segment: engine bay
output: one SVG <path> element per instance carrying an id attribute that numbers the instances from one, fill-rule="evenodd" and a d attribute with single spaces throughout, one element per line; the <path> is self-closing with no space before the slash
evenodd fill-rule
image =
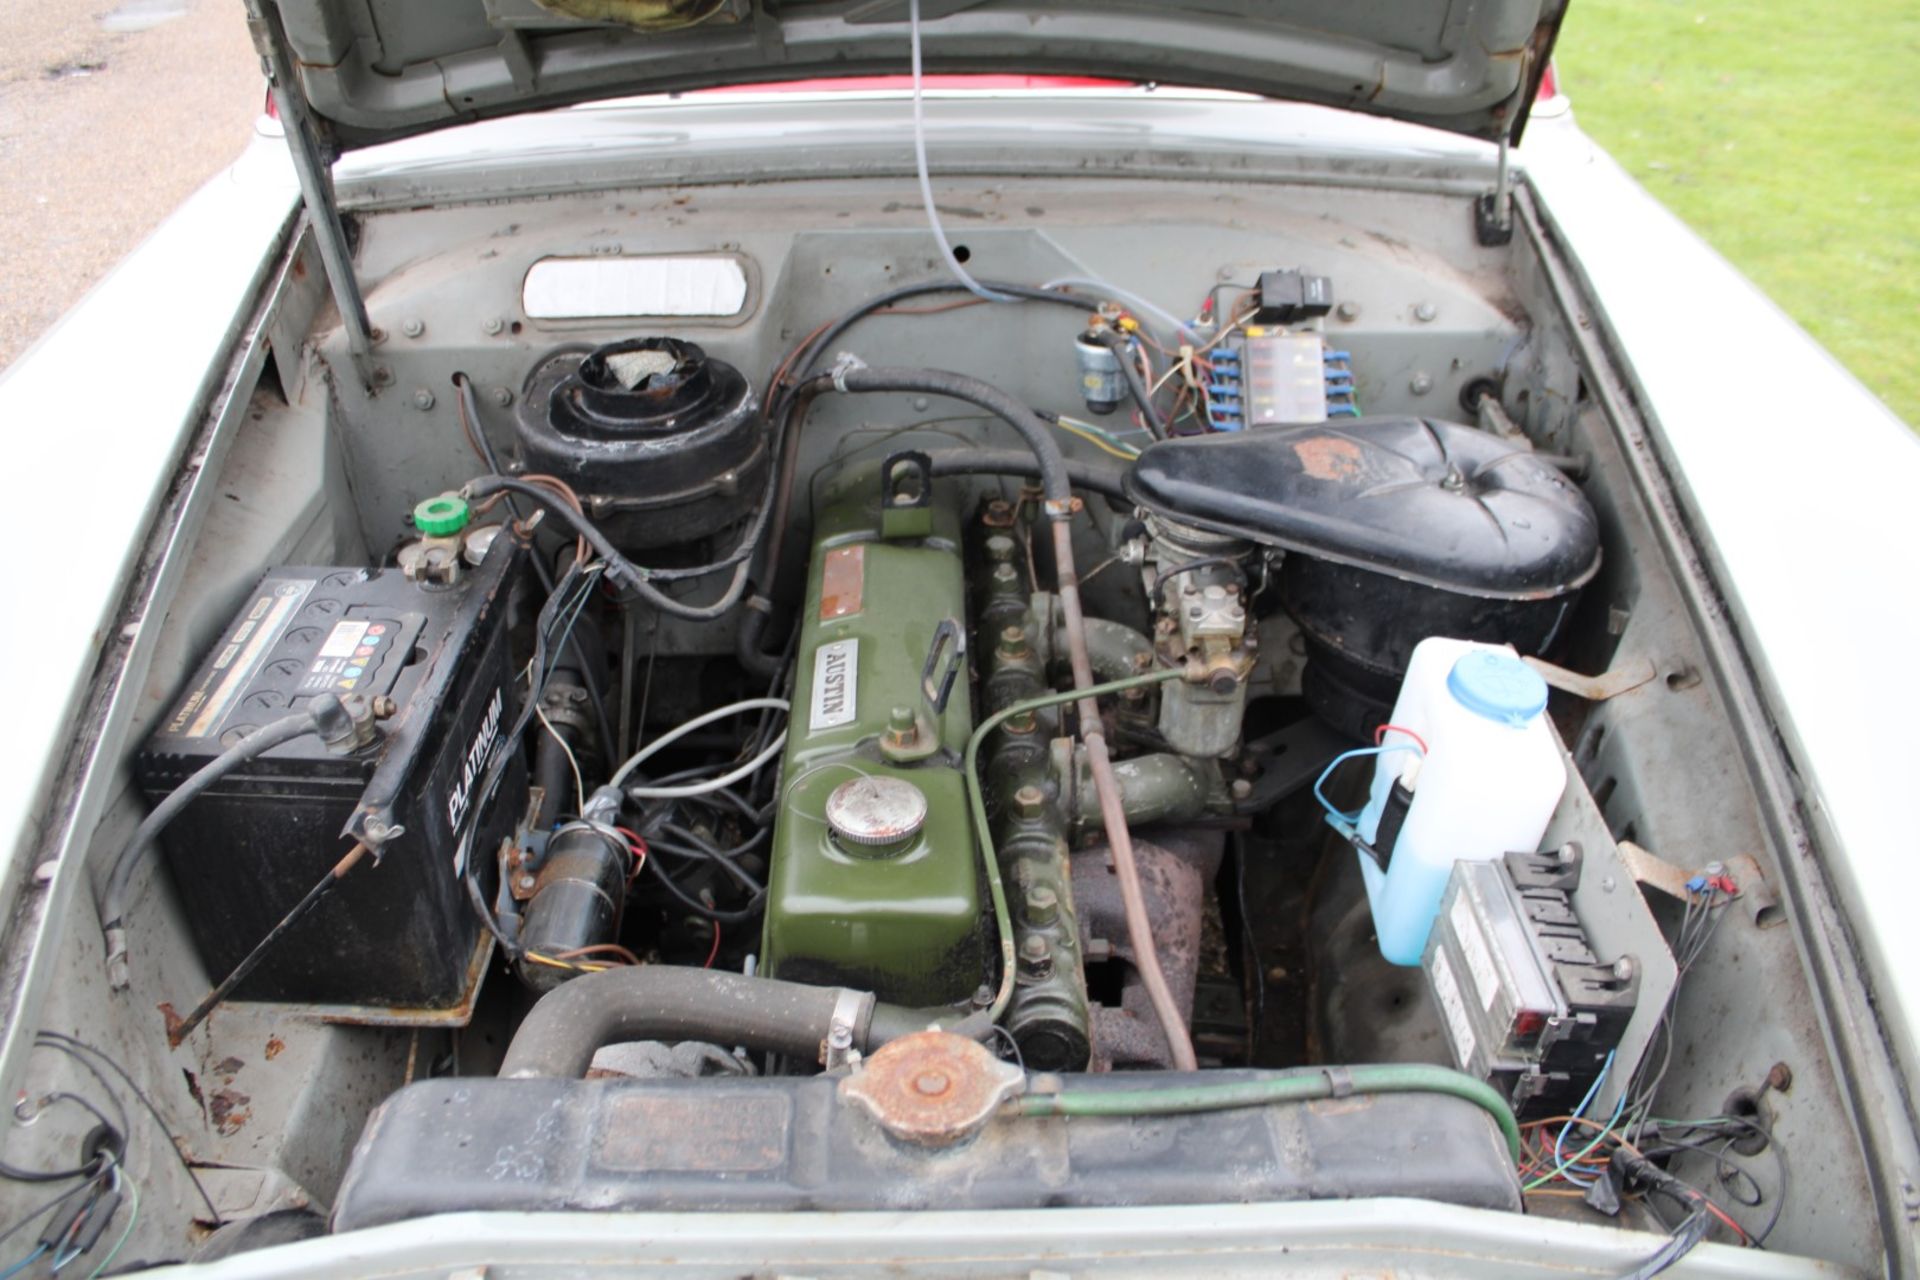
<path id="1" fill-rule="evenodd" d="M 1544 241 L 1480 245 L 1453 195 L 1307 185 L 1029 180 L 969 193 L 968 291 L 929 252 L 913 216 L 851 179 L 360 210 L 355 229 L 379 343 L 367 364 L 345 349 L 309 240 L 296 239 L 261 327 L 271 351 L 204 477 L 216 487 L 165 609 L 117 802 L 97 833 L 51 1028 L 85 1041 L 34 1057 L 52 1084 L 109 1052 L 154 1086 L 180 1156 L 138 1166 L 153 1184 L 140 1257 L 178 1259 L 461 1212 L 1015 1209 L 1406 1197 L 1860 1260 L 1879 1229 L 1723 695 L 1574 334 L 1581 322 Z M 45 1160 L 74 1158 L 68 1133 L 41 1126 Z"/>

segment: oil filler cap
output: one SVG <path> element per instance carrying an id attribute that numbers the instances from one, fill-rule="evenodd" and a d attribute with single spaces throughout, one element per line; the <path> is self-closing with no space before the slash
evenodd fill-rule
<path id="1" fill-rule="evenodd" d="M 859 849 L 879 851 L 901 844 L 920 832 L 928 813 L 928 803 L 921 789 L 906 779 L 888 776 L 862 776 L 842 783 L 831 792 L 825 804 L 825 818 L 832 832 L 844 844 Z"/>

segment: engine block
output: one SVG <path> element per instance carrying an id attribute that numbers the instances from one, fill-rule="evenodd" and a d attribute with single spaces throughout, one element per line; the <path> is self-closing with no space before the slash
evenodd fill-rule
<path id="1" fill-rule="evenodd" d="M 883 1001 L 926 1006 L 950 1005 L 970 999 L 991 974 L 980 871 L 960 763 L 973 724 L 964 672 L 964 583 L 957 515 L 933 502 L 927 476 L 903 473 L 919 465 L 909 456 L 846 470 L 825 485 L 800 626 L 792 710 L 774 838 L 763 950 L 765 972 L 778 978 L 872 989 Z M 934 676 L 950 677 L 942 697 Z"/>

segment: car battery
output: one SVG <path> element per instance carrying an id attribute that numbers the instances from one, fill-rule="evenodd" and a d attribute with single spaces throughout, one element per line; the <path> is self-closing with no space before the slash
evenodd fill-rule
<path id="1" fill-rule="evenodd" d="M 1587 1095 L 1619 1044 L 1639 999 L 1639 966 L 1630 958 L 1597 956 L 1574 909 L 1573 894 L 1579 880 L 1579 849 L 1570 846 L 1545 853 L 1510 854 L 1497 861 L 1456 861 L 1422 961 L 1459 1068 L 1494 1085 L 1522 1118 L 1568 1113 Z M 1617 1063 L 1615 1069 L 1629 1074 L 1633 1063 Z"/>
<path id="2" fill-rule="evenodd" d="M 355 753 L 339 756 L 310 734 L 279 746 L 235 770 L 187 806 L 160 841 L 200 956 L 214 980 L 230 972 L 361 836 L 379 856 L 356 868 L 278 941 L 235 993 L 236 999 L 320 1006 L 321 1016 L 398 1025 L 465 1020 L 492 942 L 472 907 L 455 860 L 464 848 L 485 892 L 501 841 L 512 834 L 527 807 L 526 764 L 508 740 L 518 704 L 508 646 L 509 591 L 523 561 L 524 542 L 499 535 L 478 567 L 446 585 L 415 583 L 393 568 L 288 567 L 271 570 L 248 594 L 179 702 L 137 757 L 134 776 L 150 802 L 157 802 L 233 743 L 322 693 L 367 697 L 382 714 L 374 742 Z M 490 768 L 503 769 L 490 797 L 481 794 Z"/>

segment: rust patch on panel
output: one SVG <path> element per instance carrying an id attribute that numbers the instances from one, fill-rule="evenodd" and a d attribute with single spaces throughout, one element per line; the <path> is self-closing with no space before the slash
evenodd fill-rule
<path id="1" fill-rule="evenodd" d="M 829 549 L 823 559 L 820 616 L 823 621 L 836 619 L 859 613 L 863 607 L 864 583 L 864 543 Z"/>
<path id="2" fill-rule="evenodd" d="M 1363 469 L 1363 461 L 1360 446 L 1351 440 L 1330 436 L 1318 436 L 1295 442 L 1293 448 L 1307 475 L 1316 479 L 1339 483 L 1351 481 L 1360 475 Z"/>
<path id="3" fill-rule="evenodd" d="M 219 1131 L 226 1136 L 233 1136 L 252 1118 L 249 1108 L 251 1097 L 235 1090 L 222 1088 L 208 1097 L 209 1116 Z"/>

